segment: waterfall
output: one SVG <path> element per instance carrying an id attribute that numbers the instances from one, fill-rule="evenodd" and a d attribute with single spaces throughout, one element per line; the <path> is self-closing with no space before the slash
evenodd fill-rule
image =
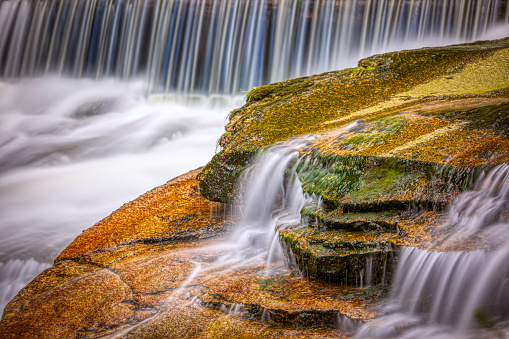
<path id="1" fill-rule="evenodd" d="M 270 273 L 277 263 L 285 260 L 279 243 L 278 230 L 303 224 L 300 212 L 304 206 L 318 204 L 317 198 L 304 193 L 296 172 L 298 161 L 299 150 L 310 143 L 309 138 L 295 138 L 286 142 L 277 144 L 269 147 L 260 153 L 255 159 L 252 166 L 247 170 L 240 183 L 241 197 L 237 198 L 244 203 L 240 206 L 241 220 L 232 234 L 227 244 L 220 244 L 221 248 L 229 247 L 231 253 L 224 259 L 245 261 L 257 257 L 265 258 L 266 273 Z"/>
<path id="2" fill-rule="evenodd" d="M 205 273 L 207 280 L 220 279 L 225 274 L 239 268 L 265 266 L 264 275 L 280 273 L 286 269 L 283 253 L 279 245 L 277 230 L 293 226 L 299 226 L 302 222 L 300 212 L 304 206 L 318 204 L 317 197 L 304 194 L 296 172 L 299 150 L 310 144 L 311 136 L 293 139 L 267 147 L 256 156 L 250 168 L 246 171 L 239 184 L 241 193 L 237 200 L 245 202 L 237 208 L 241 210 L 241 217 L 228 239 L 212 245 L 184 250 L 192 257 L 192 254 L 207 253 L 207 257 L 215 256 L 217 260 L 207 260 L 200 262 L 200 255 L 196 256 L 195 267 L 192 272 L 182 284 L 172 292 L 160 307 L 164 309 L 170 307 L 174 303 L 183 301 L 178 297 L 191 298 L 190 292 L 185 291 L 187 287 L 193 285 L 194 279 Z M 228 310 L 224 304 L 219 308 L 231 315 L 247 314 L 243 303 L 232 303 Z M 105 338 L 119 338 L 125 336 L 133 329 L 146 322 L 159 316 L 163 312 L 159 312 L 143 321 Z M 264 308 L 261 318 L 261 322 L 270 322 L 270 314 Z M 210 307 L 208 303 L 203 305 L 199 297 L 195 296 L 190 299 L 201 306 Z"/>
<path id="3" fill-rule="evenodd" d="M 474 191 L 461 194 L 451 205 L 449 213 L 449 237 L 445 244 L 465 244 L 470 238 L 475 237 L 491 250 L 439 251 L 428 251 L 415 248 L 403 248 L 400 253 L 396 277 L 392 289 L 392 296 L 389 309 L 392 313 L 370 322 L 359 331 L 358 337 L 382 338 L 453 337 L 469 338 L 507 336 L 507 316 L 509 309 L 509 166 L 505 164 L 497 167 L 486 177 Z"/>
<path id="4" fill-rule="evenodd" d="M 474 236 L 481 234 L 483 239 L 489 239 L 490 243 L 506 243 L 508 246 L 509 236 L 507 221 L 509 210 L 509 165 L 505 164 L 496 168 L 474 191 L 462 194 L 457 198 L 451 206 L 449 213 L 449 219 L 453 226 L 446 244 L 454 243 L 460 241 L 465 241 Z"/>
<path id="5" fill-rule="evenodd" d="M 350 66 L 361 57 L 394 49 L 471 41 L 481 38 L 490 30 L 509 22 L 509 10 L 506 0 L 289 0 L 91 0 L 76 1 L 56 0 L 2 0 L 0 4 L 0 77 L 4 79 L 16 79 L 47 74 L 94 78 L 113 77 L 121 79 L 144 78 L 149 92 L 166 93 L 203 94 L 207 95 L 236 93 L 259 85 L 291 78 Z"/>
<path id="6" fill-rule="evenodd" d="M 52 260 L 77 234 L 125 202 L 175 176 L 204 164 L 213 153 L 214 142 L 220 136 L 226 114 L 211 114 L 210 109 L 149 102 L 146 93 L 207 96 L 228 95 L 260 85 L 289 78 L 351 66 L 361 57 L 395 49 L 471 41 L 485 37 L 502 27 L 502 36 L 508 35 L 509 13 L 508 0 L 0 0 L 0 248 L 0 311 L 22 286 L 51 264 Z M 297 159 L 297 149 L 308 143 L 304 138 L 266 149 L 251 170 L 243 220 L 229 242 L 238 258 L 264 257 L 269 268 L 281 257 L 276 229 L 300 223 L 300 209 L 315 200 L 303 194 L 292 166 Z M 483 251 L 478 266 L 488 266 L 503 248 L 492 253 Z M 410 263 L 428 253 L 406 251 Z M 503 228 L 492 226 L 483 229 L 505 234 Z M 466 262 L 478 252 L 458 255 Z M 133 80 L 143 84 L 143 88 L 130 89 Z M 471 318 L 458 316 L 457 326 Z M 437 252 L 438 257 L 451 255 Z M 487 312 L 487 318 L 498 315 Z"/>

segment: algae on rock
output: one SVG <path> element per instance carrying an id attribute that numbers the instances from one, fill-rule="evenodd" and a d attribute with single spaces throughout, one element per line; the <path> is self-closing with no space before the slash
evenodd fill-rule
<path id="1" fill-rule="evenodd" d="M 448 121 L 420 114 L 429 104 L 454 106 L 455 100 L 461 108 L 466 98 L 471 98 L 488 103 L 508 97 L 504 88 L 509 86 L 508 68 L 501 66 L 508 63 L 509 39 L 396 52 L 373 56 L 359 62 L 359 68 L 368 63 L 373 69 L 368 73 L 352 74 L 352 70 L 336 71 L 282 82 L 252 89 L 244 106 L 232 112 L 227 126 L 228 140 L 222 144 L 222 150 L 207 164 L 198 177 L 202 193 L 207 199 L 224 203 L 231 202 L 235 194 L 236 185 L 242 172 L 256 153 L 265 146 L 306 134 L 321 134 L 317 147 L 321 150 L 330 151 L 335 129 L 359 119 L 366 119 L 372 135 L 359 133 L 344 140 L 333 153 L 340 155 L 354 155 L 391 156 L 404 159 L 437 162 L 445 161 L 456 166 L 475 165 L 508 161 L 507 142 L 499 133 L 484 129 L 469 133 L 471 125 L 467 128 L 462 122 Z M 471 157 L 493 147 L 494 158 L 487 161 Z M 462 150 L 462 143 L 468 142 L 473 137 L 478 146 Z M 470 86 L 456 86 L 456 79 L 470 79 Z M 481 68 L 483 77 L 477 81 L 474 75 L 479 73 Z M 448 148 L 434 154 L 431 150 L 437 150 L 440 146 Z M 443 81 L 448 81 L 448 87 L 443 87 Z M 445 141 L 452 143 L 449 148 Z"/>

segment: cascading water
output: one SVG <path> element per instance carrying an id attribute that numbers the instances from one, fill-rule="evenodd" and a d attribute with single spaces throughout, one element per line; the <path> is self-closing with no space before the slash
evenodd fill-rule
<path id="1" fill-rule="evenodd" d="M 242 209 L 243 220 L 232 235 L 232 242 L 238 250 L 244 252 L 246 248 L 267 254 L 267 262 L 266 267 L 270 270 L 272 263 L 283 258 L 276 230 L 292 226 L 296 226 L 302 223 L 300 212 L 304 206 L 316 204 L 318 199 L 303 193 L 302 188 L 294 167 L 298 156 L 298 150 L 309 144 L 309 140 L 305 138 L 297 138 L 284 143 L 273 145 L 266 150 L 256 159 L 252 168 L 248 170 L 243 182 L 247 183 L 244 208 Z"/>
<path id="2" fill-rule="evenodd" d="M 201 275 L 207 274 L 207 280 L 219 279 L 225 274 L 239 268 L 265 266 L 265 274 L 279 273 L 288 266 L 279 243 L 278 230 L 293 226 L 305 224 L 300 213 L 304 206 L 315 206 L 320 202 L 317 198 L 304 193 L 297 175 L 299 149 L 309 145 L 311 137 L 294 139 L 268 147 L 255 157 L 252 165 L 246 172 L 240 183 L 241 196 L 237 200 L 246 202 L 240 208 L 242 216 L 228 240 L 204 247 L 184 250 L 188 255 L 196 254 L 195 268 L 182 285 L 171 293 L 162 309 L 174 302 L 179 302 L 190 297 L 189 293 L 185 295 L 187 286 L 193 285 L 195 279 Z M 121 332 L 105 338 L 121 338 L 136 327 L 160 315 L 161 310 L 153 316 Z M 232 315 L 244 313 L 243 305 L 233 303 L 230 307 L 228 314 Z M 207 259 L 214 255 L 218 260 L 200 262 L 200 253 L 206 253 Z M 191 300 L 203 306 L 198 298 L 194 296 Z M 262 323 L 268 316 L 264 312 L 262 316 Z M 223 304 L 220 309 L 227 310 Z"/>
<path id="3" fill-rule="evenodd" d="M 240 196 L 236 200 L 244 202 L 236 209 L 240 211 L 240 220 L 227 241 L 208 248 L 223 251 L 228 248 L 227 254 L 220 257 L 216 263 L 217 267 L 224 267 L 229 270 L 230 265 L 237 265 L 248 266 L 253 264 L 260 265 L 260 260 L 265 261 L 266 273 L 270 273 L 272 268 L 284 263 L 284 257 L 280 245 L 277 231 L 288 227 L 300 225 L 306 222 L 301 217 L 300 212 L 304 206 L 318 204 L 317 198 L 303 193 L 300 182 L 296 173 L 296 166 L 298 162 L 298 150 L 309 144 L 309 138 L 296 138 L 287 142 L 274 145 L 261 152 L 254 160 L 253 164 L 246 172 L 240 183 Z"/>
<path id="4" fill-rule="evenodd" d="M 393 295 L 389 309 L 393 313 L 370 322 L 359 331 L 358 338 L 415 338 L 422 337 L 453 338 L 507 337 L 509 333 L 508 329 L 509 299 L 509 165 L 504 164 L 493 170 L 475 191 L 462 193 L 451 205 L 449 219 L 452 225 L 446 226 L 449 237 L 437 246 L 466 246 L 473 236 L 485 243 L 481 244 L 491 250 L 441 251 L 428 251 L 415 248 L 403 248 L 400 253 L 397 272 L 393 287 Z"/>
<path id="5" fill-rule="evenodd" d="M 395 49 L 464 42 L 484 38 L 489 31 L 505 24 L 498 37 L 505 37 L 509 20 L 509 12 L 506 0 L 335 0 L 197 0 L 86 0 L 82 1 L 6 0 L 0 2 L 0 76 L 9 79 L 45 74 L 62 74 L 75 77 L 87 76 L 91 78 L 114 77 L 125 79 L 135 77 L 146 78 L 150 92 L 209 94 L 233 93 L 259 85 L 308 74 L 349 67 L 361 57 Z"/>

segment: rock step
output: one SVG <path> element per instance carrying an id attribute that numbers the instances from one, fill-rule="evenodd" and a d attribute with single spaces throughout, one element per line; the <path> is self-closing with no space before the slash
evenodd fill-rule
<path id="1" fill-rule="evenodd" d="M 297 170 L 305 193 L 314 194 L 321 197 L 324 207 L 329 210 L 336 210 L 340 213 L 363 213 L 393 211 L 402 213 L 410 208 L 430 210 L 443 210 L 452 199 L 461 191 L 471 188 L 484 169 L 480 166 L 457 167 L 438 163 L 430 163 L 401 159 L 394 157 L 364 156 L 343 156 L 320 153 L 313 153 L 313 147 L 303 151 L 301 156 L 302 161 Z"/>
<path id="2" fill-rule="evenodd" d="M 234 303 L 226 301 L 215 300 L 206 303 L 202 306 L 206 307 L 223 311 L 223 312 L 234 316 L 239 315 L 247 316 L 252 319 L 270 324 L 276 324 L 294 328 L 313 327 L 317 326 L 324 327 L 335 327 L 337 320 L 339 314 L 337 310 L 326 310 L 324 311 L 310 310 L 290 311 L 276 308 L 273 309 L 265 308 L 258 304 L 252 304 Z M 362 320 L 347 318 L 354 324 L 363 324 Z"/>
<path id="3" fill-rule="evenodd" d="M 401 212 L 394 211 L 378 212 L 352 213 L 343 213 L 337 210 L 330 211 L 321 209 L 317 210 L 310 208 L 304 208 L 301 213 L 304 216 L 309 216 L 310 226 L 313 227 L 322 227 L 326 229 L 344 230 L 353 232 L 358 231 L 369 231 L 373 230 L 378 231 L 395 233 L 397 230 L 398 223 Z"/>
<path id="4" fill-rule="evenodd" d="M 318 280 L 306 279 L 296 276 L 294 272 L 281 273 L 277 275 L 262 275 L 263 267 L 253 269 L 239 270 L 223 276 L 219 279 L 208 279 L 199 290 L 195 290 L 188 297 L 202 306 L 221 311 L 233 316 L 240 316 L 250 320 L 292 328 L 315 327 L 337 327 L 338 319 L 355 327 L 376 316 L 375 303 L 386 296 L 389 288 L 382 286 L 374 286 L 362 289 L 323 282 Z"/>
<path id="5" fill-rule="evenodd" d="M 327 230 L 307 228 L 279 230 L 280 239 L 292 260 L 305 275 L 326 281 L 352 286 L 385 285 L 390 282 L 394 259 L 396 252 L 393 243 L 397 238 L 396 233 L 388 233 L 379 231 L 355 232 L 340 230 Z"/>

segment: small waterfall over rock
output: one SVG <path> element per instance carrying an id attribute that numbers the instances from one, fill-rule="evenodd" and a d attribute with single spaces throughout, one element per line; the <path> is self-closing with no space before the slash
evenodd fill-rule
<path id="1" fill-rule="evenodd" d="M 303 193 L 300 182 L 295 170 L 298 159 L 298 150 L 309 144 L 309 140 L 305 138 L 296 138 L 287 142 L 274 145 L 269 147 L 256 157 L 252 166 L 248 169 L 243 177 L 240 190 L 242 196 L 239 200 L 246 202 L 240 208 L 242 215 L 241 220 L 228 241 L 233 250 L 233 258 L 252 258 L 258 256 L 266 257 L 266 267 L 269 272 L 274 263 L 284 259 L 277 234 L 277 230 L 292 226 L 301 225 L 302 221 L 300 212 L 305 205 L 317 205 L 317 198 Z"/>
<path id="2" fill-rule="evenodd" d="M 489 30 L 509 21 L 509 12 L 506 0 L 338 0 L 277 0 L 150 0 L 85 0 L 81 1 L 5 0 L 0 2 L 0 78 L 9 79 L 43 75 L 48 73 L 91 78 L 114 77 L 122 79 L 143 77 L 147 80 L 150 92 L 209 94 L 234 93 L 259 85 L 299 76 L 347 67 L 362 57 L 389 50 L 470 41 L 482 38 Z"/>
<path id="3" fill-rule="evenodd" d="M 380 338 L 455 337 L 469 338 L 507 336 L 509 304 L 509 166 L 505 164 L 497 167 L 480 184 L 476 190 L 462 194 L 452 203 L 449 214 L 448 239 L 441 245 L 450 246 L 454 244 L 464 250 L 446 251 L 428 251 L 415 248 L 403 248 L 400 253 L 396 277 L 393 286 L 393 295 L 389 309 L 395 313 L 384 316 L 369 323 L 359 331 L 358 338 Z M 490 250 L 470 250 L 468 240 L 474 237 Z"/>
<path id="4" fill-rule="evenodd" d="M 251 167 L 247 169 L 240 183 L 240 197 L 236 200 L 245 202 L 235 210 L 241 210 L 240 219 L 228 239 L 212 245 L 199 248 L 194 248 L 183 250 L 194 254 L 207 253 L 207 257 L 217 259 L 194 262 L 195 268 L 185 281 L 176 289 L 169 296 L 164 307 L 169 307 L 173 303 L 179 303 L 190 298 L 190 294 L 186 292 L 186 288 L 194 283 L 202 275 L 206 275 L 207 280 L 220 279 L 224 275 L 238 269 L 249 267 L 258 267 L 265 266 L 264 274 L 278 274 L 286 269 L 285 259 L 279 241 L 277 230 L 292 226 L 299 226 L 303 221 L 300 213 L 303 207 L 318 204 L 318 198 L 304 194 L 296 172 L 298 161 L 299 150 L 310 144 L 311 137 L 301 137 L 273 145 L 265 149 L 256 156 Z M 248 313 L 244 304 L 232 302 L 228 308 L 222 303 L 218 308 L 229 315 L 234 316 Z M 144 322 L 134 325 L 123 331 L 107 338 L 119 338 Z M 271 322 L 270 314 L 265 308 L 261 314 L 261 322 Z M 190 299 L 200 306 L 209 307 L 217 307 L 214 303 L 202 305 L 200 300 L 195 296 Z M 158 318 L 160 311 L 148 319 Z M 184 299 L 180 299 L 185 292 Z"/>
<path id="5" fill-rule="evenodd" d="M 494 169 L 490 175 L 483 181 L 479 185 L 474 191 L 462 194 L 456 200 L 451 206 L 449 213 L 449 219 L 452 224 L 450 232 L 452 233 L 445 243 L 452 243 L 461 241 L 465 241 L 474 236 L 481 236 L 487 240 L 493 245 L 493 241 L 498 243 L 505 242 L 505 246 L 509 246 L 509 229 L 509 165 L 505 164 Z"/>

